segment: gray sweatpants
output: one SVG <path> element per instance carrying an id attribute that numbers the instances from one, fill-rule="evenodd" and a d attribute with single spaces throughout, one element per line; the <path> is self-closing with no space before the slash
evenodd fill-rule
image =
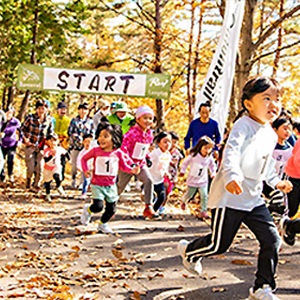
<path id="1" fill-rule="evenodd" d="M 25 156 L 25 161 L 27 168 L 27 179 L 31 179 L 32 176 L 35 171 L 35 181 L 34 187 L 36 188 L 40 186 L 40 183 L 42 178 L 41 173 L 42 175 L 43 161 L 43 151 L 39 147 L 25 146 L 24 150 Z"/>
<path id="2" fill-rule="evenodd" d="M 154 187 L 152 178 L 150 173 L 147 167 L 143 165 L 140 172 L 137 176 L 137 178 L 143 182 L 144 186 L 145 198 L 144 196 L 145 202 L 145 204 L 153 204 L 153 199 Z M 117 182 L 118 194 L 120 195 L 123 191 L 129 182 L 131 178 L 134 175 L 120 171 L 119 170 L 118 177 L 118 184 Z"/>

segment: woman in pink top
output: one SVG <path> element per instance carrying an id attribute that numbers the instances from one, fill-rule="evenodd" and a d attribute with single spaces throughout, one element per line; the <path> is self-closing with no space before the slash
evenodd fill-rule
<path id="1" fill-rule="evenodd" d="M 105 201 L 105 210 L 101 218 L 98 228 L 101 232 L 109 234 L 113 233 L 112 229 L 109 227 L 108 222 L 116 212 L 116 204 L 118 197 L 116 182 L 119 169 L 132 174 L 139 174 L 139 167 L 134 164 L 124 152 L 119 149 L 122 144 L 122 131 L 120 125 L 112 125 L 107 122 L 101 122 L 98 126 L 95 137 L 100 147 L 93 148 L 82 157 L 81 162 L 82 170 L 86 178 L 92 177 L 91 182 L 91 188 L 93 203 L 91 204 L 86 204 L 82 213 L 81 221 L 84 225 L 88 225 L 92 215 L 92 213 L 96 213 L 102 211 Z M 93 169 L 89 171 L 87 162 L 93 158 Z"/>
<path id="2" fill-rule="evenodd" d="M 135 117 L 136 124 L 132 127 L 129 130 L 124 136 L 122 147 L 123 150 L 128 154 L 135 164 L 139 166 L 141 170 L 137 177 L 138 179 L 142 181 L 144 185 L 145 199 L 145 208 L 143 214 L 144 218 L 153 218 L 158 217 L 153 208 L 153 194 L 154 190 L 153 181 L 147 166 L 151 167 L 151 162 L 148 155 L 149 146 L 153 143 L 153 136 L 152 132 L 150 128 L 153 123 L 154 113 L 152 109 L 149 106 L 145 105 L 138 108 L 136 112 L 136 119 Z M 119 173 L 118 192 L 119 196 L 121 194 L 130 180 L 132 176 L 131 174 L 125 173 L 121 170 Z"/>

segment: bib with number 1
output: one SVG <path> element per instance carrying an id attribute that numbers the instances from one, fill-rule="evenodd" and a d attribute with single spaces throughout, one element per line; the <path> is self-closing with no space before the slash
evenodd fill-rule
<path id="1" fill-rule="evenodd" d="M 135 145 L 132 156 L 132 158 L 140 160 L 144 159 L 148 151 L 150 145 L 149 144 L 145 144 L 137 142 Z"/>
<path id="2" fill-rule="evenodd" d="M 95 175 L 108 176 L 115 176 L 118 174 L 119 164 L 119 159 L 116 157 L 98 157 L 96 158 L 95 167 Z"/>

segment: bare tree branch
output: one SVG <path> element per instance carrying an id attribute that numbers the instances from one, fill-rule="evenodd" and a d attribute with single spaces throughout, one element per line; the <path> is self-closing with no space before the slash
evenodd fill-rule
<path id="1" fill-rule="evenodd" d="M 300 5 L 297 5 L 291 10 L 285 14 L 270 26 L 268 30 L 263 34 L 261 36 L 253 46 L 253 50 L 255 51 L 271 34 L 275 31 L 282 22 L 291 17 L 298 11 L 300 10 Z"/>
<path id="2" fill-rule="evenodd" d="M 284 46 L 280 48 L 276 49 L 273 51 L 268 52 L 256 57 L 255 59 L 254 57 L 253 64 L 257 61 L 262 58 L 273 54 L 277 52 L 278 51 L 280 52 L 287 49 L 291 48 L 296 45 L 300 44 L 300 40 L 298 40 L 298 41 L 292 44 Z"/>
<path id="3" fill-rule="evenodd" d="M 129 16 L 119 12 L 119 11 L 114 8 L 107 5 L 104 1 L 105 0 L 100 0 L 101 3 L 108 9 L 116 13 L 116 14 L 124 16 L 124 17 L 133 22 L 143 27 L 147 30 L 154 34 L 155 34 L 155 31 L 150 28 L 146 25 L 138 21 L 133 18 L 129 17 Z"/>
<path id="4" fill-rule="evenodd" d="M 136 3 L 136 4 L 140 10 L 142 14 L 150 23 L 152 26 L 152 22 L 155 21 L 155 17 L 143 9 L 141 5 L 137 2 Z"/>

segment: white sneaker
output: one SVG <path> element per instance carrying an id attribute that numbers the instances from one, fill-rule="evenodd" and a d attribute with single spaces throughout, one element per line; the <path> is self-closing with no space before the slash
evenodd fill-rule
<path id="1" fill-rule="evenodd" d="M 250 288 L 249 293 L 249 299 L 256 300 L 280 300 L 280 298 L 279 298 L 272 293 L 272 290 L 270 286 L 266 284 L 261 288 L 260 288 L 253 293 L 253 288 Z"/>
<path id="2" fill-rule="evenodd" d="M 81 223 L 84 225 L 88 225 L 90 221 L 91 217 L 91 215 L 88 211 L 88 209 L 90 205 L 91 204 L 85 204 L 84 207 L 81 217 Z"/>
<path id="3" fill-rule="evenodd" d="M 202 271 L 201 258 L 195 263 L 191 262 L 188 261 L 185 255 L 186 249 L 189 243 L 187 240 L 180 240 L 178 244 L 177 249 L 182 258 L 183 266 L 184 266 L 186 270 L 195 275 L 201 275 Z"/>
<path id="4" fill-rule="evenodd" d="M 47 194 L 45 198 L 48 202 L 51 202 L 52 200 L 50 194 Z"/>
<path id="5" fill-rule="evenodd" d="M 136 181 L 135 188 L 137 190 L 141 190 L 141 183 L 138 181 Z"/>
<path id="6" fill-rule="evenodd" d="M 60 195 L 65 196 L 65 192 L 62 186 L 59 186 L 58 189 L 57 189 Z"/>
<path id="7" fill-rule="evenodd" d="M 130 184 L 128 183 L 125 188 L 125 192 L 130 192 L 131 190 Z"/>
<path id="8" fill-rule="evenodd" d="M 80 195 L 80 199 L 84 200 L 84 199 L 88 198 L 87 197 L 86 193 L 82 193 L 84 194 Z"/>
<path id="9" fill-rule="evenodd" d="M 100 224 L 99 222 L 98 230 L 102 232 L 102 233 L 109 234 L 113 234 L 113 232 L 109 225 L 106 223 L 104 223 Z"/>
<path id="10" fill-rule="evenodd" d="M 9 177 L 9 182 L 14 183 L 14 177 L 15 176 L 11 175 Z"/>

